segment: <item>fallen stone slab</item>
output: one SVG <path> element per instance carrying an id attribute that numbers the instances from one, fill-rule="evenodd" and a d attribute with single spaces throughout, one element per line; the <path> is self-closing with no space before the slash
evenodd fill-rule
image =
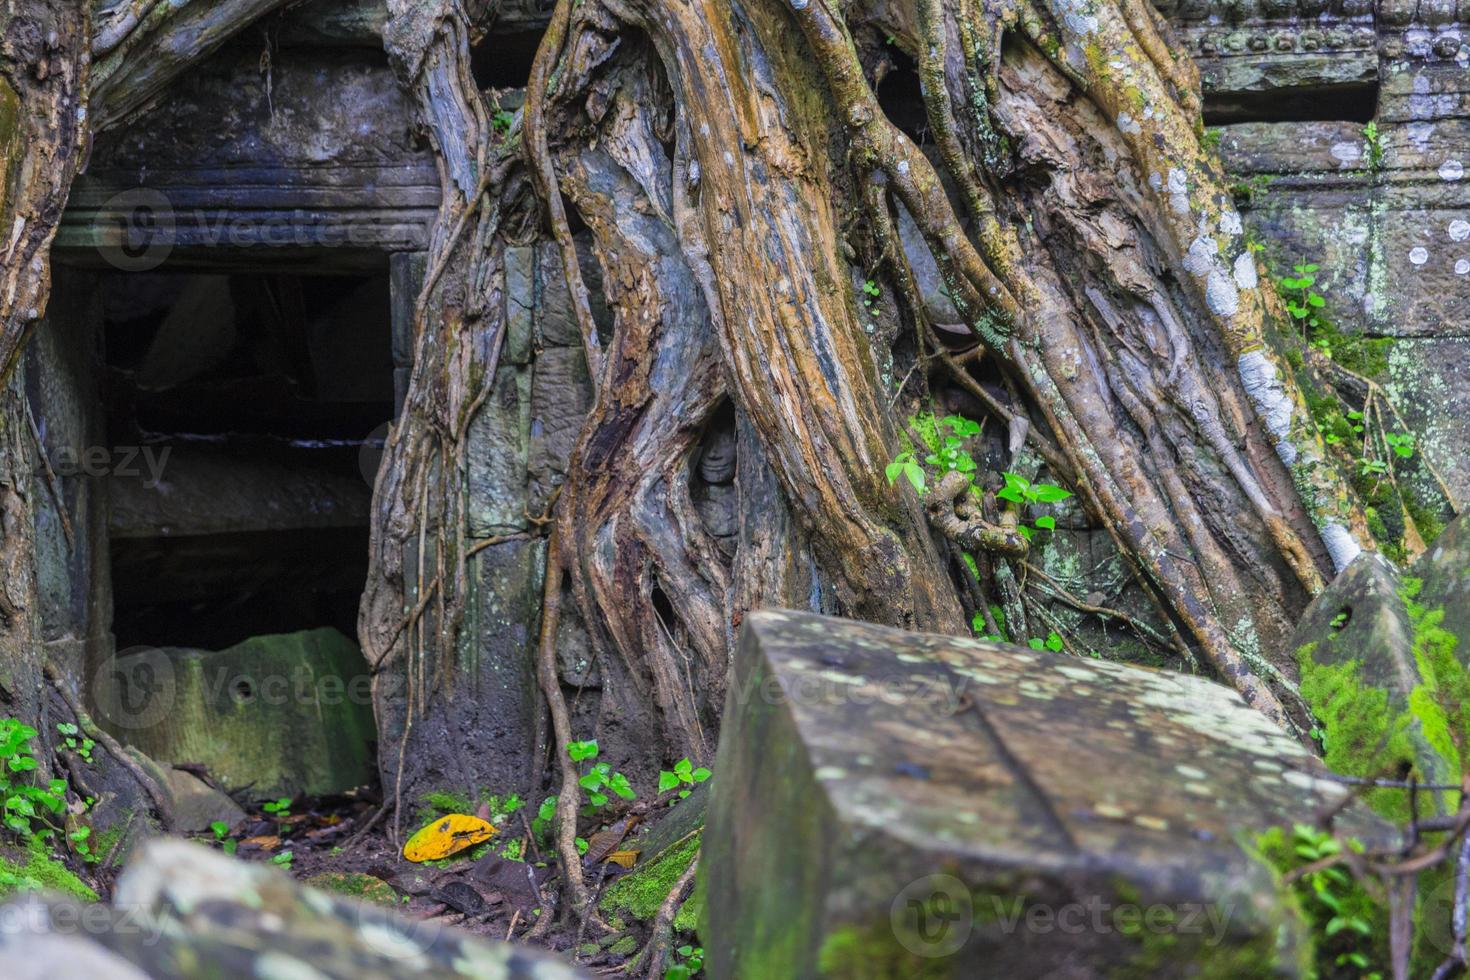
<path id="1" fill-rule="evenodd" d="M 1301 691 L 1320 723 L 1326 762 L 1337 772 L 1366 778 L 1415 776 L 1422 785 L 1459 785 L 1462 766 L 1454 735 L 1470 701 L 1470 674 L 1466 670 L 1470 639 L 1470 522 L 1463 516 L 1451 522 L 1427 551 L 1405 572 L 1377 553 L 1363 553 L 1316 598 L 1301 619 L 1292 641 L 1301 667 Z M 1396 820 L 1408 820 L 1409 794 L 1399 789 L 1375 789 L 1366 794 L 1374 808 Z M 1458 792 L 1431 789 L 1419 793 L 1419 812 L 1452 813 L 1458 806 Z"/>
<path id="2" fill-rule="evenodd" d="M 372 742 L 376 737 L 369 679 L 361 652 L 354 642 L 332 628 L 256 636 L 219 652 L 185 648 L 144 648 L 118 657 L 111 671 L 100 674 L 94 696 L 99 721 L 121 740 L 166 765 L 201 764 L 229 792 L 243 791 L 257 798 L 340 793 L 373 779 Z"/>
<path id="3" fill-rule="evenodd" d="M 746 617 L 714 772 L 700 867 L 701 933 L 710 977 L 903 977 L 1302 976 L 1310 971 L 1308 934 L 1278 876 L 1253 851 L 1258 836 L 1342 802 L 1346 791 L 1306 749 L 1222 686 L 1196 678 L 961 638 L 919 634 L 803 613 L 764 611 Z M 1391 836 L 1388 827 L 1354 806 L 1339 826 L 1375 843 Z"/>
<path id="4" fill-rule="evenodd" d="M 188 833 L 209 831 L 213 823 L 220 822 L 232 827 L 245 819 L 245 813 L 231 798 L 189 772 L 170 768 L 167 773 L 166 789 L 172 805 L 175 832 Z"/>
<path id="5" fill-rule="evenodd" d="M 417 921 L 388 910 L 302 886 L 280 870 L 235 860 L 192 843 L 163 839 L 147 842 L 121 875 L 112 905 L 85 905 L 57 897 L 30 894 L 0 907 L 0 959 L 10 980 L 81 976 L 96 980 L 169 980 L 204 977 L 298 978 L 356 980 L 429 977 L 469 977 L 481 980 L 570 980 L 584 975 L 549 953 L 503 942 L 489 941 L 432 921 Z"/>

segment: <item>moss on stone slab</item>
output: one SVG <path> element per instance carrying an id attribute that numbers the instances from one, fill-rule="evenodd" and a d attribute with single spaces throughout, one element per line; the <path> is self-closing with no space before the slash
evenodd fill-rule
<path id="1" fill-rule="evenodd" d="M 50 854 L 44 843 L 33 839 L 25 849 L 0 853 L 0 898 L 7 898 L 22 891 L 56 891 L 86 901 L 97 901 L 98 895 L 78 876 Z"/>
<path id="2" fill-rule="evenodd" d="M 607 888 L 598 906 L 605 914 L 624 913 L 645 922 L 653 918 L 681 875 L 699 852 L 702 830 L 671 846 L 647 864 L 638 866 Z M 681 930 L 693 930 L 697 924 L 703 896 L 697 889 L 680 907 L 674 921 L 674 928 Z"/>

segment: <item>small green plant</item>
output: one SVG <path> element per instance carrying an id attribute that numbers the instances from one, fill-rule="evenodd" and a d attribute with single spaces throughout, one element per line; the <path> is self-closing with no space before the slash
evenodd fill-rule
<path id="1" fill-rule="evenodd" d="M 1065 646 L 1062 638 L 1056 631 L 1050 631 L 1045 639 L 1032 637 L 1029 641 L 1029 646 L 1033 649 L 1039 650 L 1044 649 L 1056 652 L 1061 652 Z"/>
<path id="2" fill-rule="evenodd" d="M 955 414 L 938 419 L 930 413 L 923 413 L 910 418 L 911 425 L 924 438 L 929 451 L 923 458 L 923 463 L 935 468 L 941 477 L 951 472 L 960 472 L 968 476 L 977 471 L 977 464 L 966 448 L 966 440 L 982 432 L 980 423 Z M 885 474 L 891 486 L 903 475 L 922 496 L 927 484 L 925 468 L 920 464 L 917 450 L 905 449 L 885 468 Z"/>
<path id="3" fill-rule="evenodd" d="M 220 844 L 223 852 L 228 855 L 234 855 L 236 851 L 238 842 L 229 838 L 230 825 L 224 821 L 217 820 L 210 824 L 210 829 L 216 842 Z"/>
<path id="4" fill-rule="evenodd" d="M 1413 456 L 1415 449 L 1415 436 L 1411 433 L 1384 433 L 1384 440 L 1395 454 L 1401 458 L 1409 458 Z"/>
<path id="5" fill-rule="evenodd" d="M 712 772 L 704 767 L 694 767 L 688 758 L 683 758 L 675 764 L 673 771 L 661 771 L 659 775 L 658 790 L 661 793 L 683 786 L 678 795 L 680 799 L 687 798 L 693 786 L 707 780 Z"/>
<path id="6" fill-rule="evenodd" d="M 677 948 L 674 952 L 674 957 L 673 961 L 664 973 L 664 980 L 688 980 L 702 969 L 704 953 L 703 948 L 686 944 Z"/>
<path id="7" fill-rule="evenodd" d="M 1364 127 L 1362 131 L 1365 140 L 1367 161 L 1370 168 L 1375 170 L 1381 167 L 1384 157 L 1384 146 L 1382 136 L 1375 122 L 1370 120 Z"/>
<path id="8" fill-rule="evenodd" d="M 56 727 L 59 733 L 63 738 L 63 744 L 65 748 L 74 752 L 90 765 L 93 761 L 92 753 L 95 743 L 92 739 L 83 735 L 79 727 L 72 723 L 58 723 Z"/>
<path id="9" fill-rule="evenodd" d="M 1216 127 L 1206 128 L 1200 139 L 1200 144 L 1203 149 L 1208 150 L 1216 150 L 1220 146 L 1223 136 L 1223 129 Z"/>
<path id="10" fill-rule="evenodd" d="M 922 495 L 926 488 L 926 475 L 922 466 L 918 463 L 915 453 L 911 450 L 905 450 L 900 452 L 890 464 L 885 468 L 885 474 L 890 485 L 894 484 L 900 475 L 907 479 L 914 488 L 916 492 Z"/>
<path id="11" fill-rule="evenodd" d="M 607 762 L 594 762 L 578 780 L 580 786 L 587 791 L 589 804 L 594 809 L 607 805 L 609 798 L 603 790 L 609 790 L 626 801 L 636 799 L 636 794 L 625 775 L 612 770 Z M 595 761 L 599 751 L 597 740 L 569 742 L 568 753 L 574 762 Z"/>
<path id="12" fill-rule="evenodd" d="M 531 821 L 532 832 L 539 838 L 545 839 L 549 835 L 556 812 L 557 802 L 557 797 L 547 797 L 540 805 L 536 815 Z"/>
<path id="13" fill-rule="evenodd" d="M 280 867 L 287 870 L 291 868 L 294 857 L 294 853 L 290 850 L 285 850 L 271 857 L 269 863 Z"/>
<path id="14" fill-rule="evenodd" d="M 81 826 L 67 834 L 68 839 L 71 843 L 74 851 L 87 863 L 94 864 L 100 859 L 92 851 L 88 842 L 93 830 L 87 826 Z"/>
<path id="15" fill-rule="evenodd" d="M 1326 306 L 1326 298 L 1314 288 L 1317 282 L 1314 274 L 1320 267 L 1311 263 L 1298 263 L 1292 267 L 1296 275 L 1280 278 L 1279 284 L 1283 291 L 1283 299 L 1290 315 L 1302 325 L 1303 339 L 1308 341 L 1311 330 L 1321 326 L 1321 321 L 1316 311 Z"/>
<path id="16" fill-rule="evenodd" d="M 491 124 L 494 129 L 501 134 L 505 134 L 509 132 L 514 122 L 514 114 L 508 110 L 502 109 L 497 109 L 491 116 Z"/>
<path id="17" fill-rule="evenodd" d="M 262 804 L 262 809 L 266 814 L 274 817 L 277 821 L 278 831 L 285 831 L 291 814 L 290 810 L 291 802 L 290 798 L 281 798 L 273 801 L 268 801 Z"/>
<path id="18" fill-rule="evenodd" d="M 1025 478 L 1010 472 L 1003 472 L 1005 486 L 997 493 L 997 497 L 1010 501 L 1024 507 L 1040 504 L 1058 503 L 1073 496 L 1071 492 L 1056 485 L 1044 483 L 1033 483 Z M 1034 529 L 1055 530 L 1055 518 L 1049 515 L 1043 515 L 1034 520 Z M 1035 533 L 1033 528 L 1022 525 L 1018 529 L 1029 541 Z"/>
<path id="19" fill-rule="evenodd" d="M 1260 197 L 1266 194 L 1274 178 L 1273 175 L 1257 174 L 1248 179 L 1235 182 L 1229 188 L 1232 195 L 1236 200 L 1248 204 L 1252 204 Z"/>
<path id="20" fill-rule="evenodd" d="M 1372 911 L 1371 900 L 1346 869 L 1338 864 L 1301 874 L 1297 882 L 1297 890 L 1304 904 L 1304 909 L 1326 941 L 1318 956 L 1325 954 L 1336 967 L 1354 970 L 1361 980 L 1382 980 L 1382 972 L 1374 968 L 1369 954 L 1374 936 L 1374 926 L 1369 917 Z M 1305 824 L 1296 824 L 1290 838 L 1292 866 L 1301 868 L 1325 861 L 1341 853 L 1343 844 L 1331 834 Z"/>
<path id="21" fill-rule="evenodd" d="M 34 774 L 40 767 L 31 747 L 31 741 L 37 734 L 36 729 L 13 718 L 0 719 L 0 762 L 4 762 L 0 774 L 0 799 L 4 825 L 24 840 L 35 837 L 50 838 L 57 828 L 51 819 L 64 813 L 66 782 L 59 779 L 49 780 L 45 787 L 34 784 Z"/>

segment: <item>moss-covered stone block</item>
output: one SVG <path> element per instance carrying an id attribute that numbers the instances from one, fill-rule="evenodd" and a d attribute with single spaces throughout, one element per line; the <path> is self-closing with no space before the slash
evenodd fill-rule
<path id="1" fill-rule="evenodd" d="M 226 789 L 246 791 L 260 798 L 339 793 L 372 780 L 372 743 L 376 736 L 367 668 L 358 646 L 334 629 L 324 628 L 293 633 L 257 636 L 219 652 L 182 648 L 149 649 L 118 658 L 114 670 L 96 693 L 99 720 L 117 736 L 164 764 L 201 763 Z"/>
<path id="2" fill-rule="evenodd" d="M 1456 740 L 1470 721 L 1470 676 L 1464 667 L 1470 646 L 1460 639 L 1470 631 L 1470 524 L 1462 517 L 1450 523 L 1431 548 L 1405 573 L 1377 554 L 1363 554 L 1309 606 L 1293 638 L 1302 673 L 1301 690 L 1319 721 L 1326 763 L 1338 773 L 1373 778 L 1387 773 L 1413 774 L 1424 784 L 1459 784 L 1463 761 Z M 1365 797 L 1376 810 L 1397 821 L 1409 818 L 1409 802 L 1404 791 L 1384 788 L 1369 791 Z M 1420 794 L 1419 805 L 1446 815 L 1458 807 L 1458 792 L 1427 791 Z"/>
<path id="3" fill-rule="evenodd" d="M 800 613 L 765 611 L 749 615 L 736 657 L 699 863 L 704 906 L 699 931 L 710 977 L 782 977 L 1301 976 L 1310 971 L 1310 939 L 1291 896 L 1249 844 L 1268 828 L 1303 820 L 1346 795 L 1308 751 L 1223 686 L 1195 678 L 960 638 L 925 635 Z M 1389 829 L 1361 808 L 1349 807 L 1343 819 L 1361 838 L 1386 840 Z"/>

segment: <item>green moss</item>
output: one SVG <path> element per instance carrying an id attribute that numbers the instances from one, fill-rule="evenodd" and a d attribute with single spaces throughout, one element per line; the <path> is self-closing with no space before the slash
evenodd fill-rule
<path id="1" fill-rule="evenodd" d="M 398 896 L 394 889 L 386 882 L 372 875 L 353 872 L 325 872 L 306 879 L 306 884 L 322 890 L 383 906 L 394 906 L 398 904 Z"/>
<path id="2" fill-rule="evenodd" d="M 1325 746 L 1324 761 L 1331 770 L 1349 775 L 1368 776 L 1415 763 L 1415 753 L 1409 733 L 1412 716 L 1406 711 L 1392 709 L 1388 690 L 1361 684 L 1361 663 L 1355 660 L 1336 664 L 1319 664 L 1313 657 L 1316 644 L 1309 643 L 1297 650 L 1301 674 L 1300 692 L 1323 727 Z M 1364 795 L 1371 807 L 1391 819 L 1407 819 L 1406 795 L 1393 789 L 1372 789 Z"/>
<path id="3" fill-rule="evenodd" d="M 450 814 L 474 814 L 476 806 L 468 796 L 444 791 L 430 791 L 421 797 L 422 808 L 418 811 L 420 820 L 426 822 L 438 816 Z"/>
<path id="4" fill-rule="evenodd" d="M 637 951 L 639 947 L 638 943 L 635 937 L 631 935 L 624 935 L 616 940 L 608 949 L 608 952 L 618 955 L 625 956 L 631 955 Z"/>
<path id="5" fill-rule="evenodd" d="M 625 913 L 638 920 L 649 920 L 653 918 L 683 872 L 698 853 L 702 831 L 670 847 L 647 865 L 638 867 L 620 878 L 606 891 L 598 907 L 605 913 Z M 681 907 L 675 918 L 675 929 L 690 930 L 695 929 L 703 898 L 703 892 L 696 891 Z"/>
<path id="6" fill-rule="evenodd" d="M 940 980 L 951 976 L 951 970 L 946 957 L 922 958 L 909 951 L 898 942 L 891 923 L 885 918 L 881 922 L 867 926 L 843 926 L 829 931 L 818 954 L 819 974 L 850 980 L 884 980 L 900 976 L 910 980 Z"/>
<path id="7" fill-rule="evenodd" d="M 97 894 L 73 872 L 50 854 L 45 844 L 38 840 L 32 840 L 24 851 L 0 855 L 0 898 L 7 897 L 18 892 L 40 890 L 60 892 L 86 901 L 97 901 Z"/>
<path id="8" fill-rule="evenodd" d="M 92 851 L 101 861 L 111 857 L 111 865 L 119 864 L 124 856 L 118 847 L 128 828 L 125 820 L 106 831 L 94 836 L 94 842 L 92 846 Z"/>
<path id="9" fill-rule="evenodd" d="M 1444 522 L 1436 513 L 1426 506 L 1411 493 L 1404 497 L 1404 504 L 1420 535 L 1426 546 L 1432 545 L 1443 531 L 1445 526 Z"/>

